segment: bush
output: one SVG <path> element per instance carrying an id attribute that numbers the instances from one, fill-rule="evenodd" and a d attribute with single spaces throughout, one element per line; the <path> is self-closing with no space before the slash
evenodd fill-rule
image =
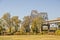
<path id="1" fill-rule="evenodd" d="M 26 33 L 24 28 L 23 25 L 20 29 L 20 35 L 25 35 Z"/>
<path id="2" fill-rule="evenodd" d="M 48 35 L 55 35 L 55 33 L 53 32 L 48 32 Z"/>
<path id="3" fill-rule="evenodd" d="M 20 32 L 16 32 L 16 33 L 13 34 L 15 35 L 20 35 Z"/>
<path id="4" fill-rule="evenodd" d="M 44 35 L 49 33 L 47 32 L 49 31 L 42 31 L 42 35 L 43 33 Z"/>
<path id="5" fill-rule="evenodd" d="M 60 30 L 56 30 L 55 34 L 58 35 L 60 35 Z"/>

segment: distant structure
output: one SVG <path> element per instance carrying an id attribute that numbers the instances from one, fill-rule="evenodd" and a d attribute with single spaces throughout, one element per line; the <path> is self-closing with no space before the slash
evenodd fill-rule
<path id="1" fill-rule="evenodd" d="M 31 18 L 32 16 L 33 18 L 37 16 L 41 17 L 45 20 L 48 20 L 48 16 L 47 12 L 42 12 L 38 13 L 36 10 L 32 10 L 31 14 Z"/>

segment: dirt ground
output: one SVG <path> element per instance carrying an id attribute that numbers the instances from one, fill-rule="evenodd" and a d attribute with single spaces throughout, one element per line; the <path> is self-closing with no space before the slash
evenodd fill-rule
<path id="1" fill-rule="evenodd" d="M 12 35 L 8 36 L 0 36 L 0 40 L 60 40 L 60 36 L 54 35 Z"/>

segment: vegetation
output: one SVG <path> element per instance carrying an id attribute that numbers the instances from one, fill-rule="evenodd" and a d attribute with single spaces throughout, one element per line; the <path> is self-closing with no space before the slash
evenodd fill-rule
<path id="1" fill-rule="evenodd" d="M 55 34 L 58 35 L 60 35 L 60 30 L 56 30 Z"/>
<path id="2" fill-rule="evenodd" d="M 43 24 L 46 21 L 41 17 L 40 16 L 37 16 L 33 18 L 33 17 L 30 16 L 24 16 L 23 21 L 20 20 L 18 17 L 18 16 L 13 16 L 11 17 L 10 13 L 7 12 L 7 13 L 4 14 L 3 16 L 0 18 L 0 35 L 31 35 L 31 34 L 35 34 L 36 35 L 36 34 L 42 34 L 43 33 L 43 34 L 48 34 L 48 32 L 49 32 L 50 35 L 50 32 L 49 31 L 46 31 L 46 30 L 42 31 L 42 26 L 43 26 Z M 53 33 L 55 33 L 55 34 L 60 35 L 60 30 L 53 30 Z M 46 29 L 49 30 L 49 29 Z M 54 29 L 55 29 L 55 28 Z M 52 33 L 52 32 L 51 33 Z"/>
<path id="3" fill-rule="evenodd" d="M 25 32 L 30 32 L 30 17 L 29 16 L 25 16 L 23 19 L 23 24 L 21 25 L 25 28 Z"/>
<path id="4" fill-rule="evenodd" d="M 33 33 L 37 33 L 36 34 L 41 32 L 41 28 L 44 21 L 41 17 L 35 17 L 32 21 L 32 28 L 31 26 Z"/>

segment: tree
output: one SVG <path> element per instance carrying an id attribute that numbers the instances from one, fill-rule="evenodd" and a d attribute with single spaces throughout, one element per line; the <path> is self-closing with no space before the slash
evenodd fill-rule
<path id="1" fill-rule="evenodd" d="M 6 26 L 10 29 L 11 26 L 10 23 L 11 25 L 10 20 L 10 13 L 6 12 L 2 17 L 1 19 L 3 19 L 4 28 Z"/>
<path id="2" fill-rule="evenodd" d="M 18 31 L 18 27 L 20 27 L 21 20 L 18 19 L 18 16 L 13 16 L 11 19 L 10 14 L 8 12 L 4 14 L 1 19 L 3 19 L 3 20 L 1 24 L 3 25 L 3 27 L 8 27 L 9 28 L 9 34 L 13 34 L 13 33 Z M 3 24 L 2 23 L 3 23 Z M 6 28 L 7 29 L 7 28 Z"/>
<path id="3" fill-rule="evenodd" d="M 9 32 L 9 31 L 8 28 L 9 30 L 6 20 L 2 19 L 0 19 L 0 30 L 1 34 L 5 34 Z"/>
<path id="4" fill-rule="evenodd" d="M 30 16 L 25 16 L 23 19 L 23 24 L 22 22 L 24 29 L 25 27 L 25 32 L 30 32 Z"/>
<path id="5" fill-rule="evenodd" d="M 60 29 L 60 22 L 56 24 L 59 26 L 57 27 L 59 31 Z"/>
<path id="6" fill-rule="evenodd" d="M 16 27 L 15 28 L 15 29 L 14 33 L 18 31 L 18 27 L 20 27 L 21 20 L 18 19 L 18 16 L 14 16 L 11 18 L 12 26 Z"/>
<path id="7" fill-rule="evenodd" d="M 2 20 L 0 18 L 0 36 L 2 33 L 2 27 L 1 22 Z"/>
<path id="8" fill-rule="evenodd" d="M 41 32 L 41 27 L 44 21 L 45 20 L 41 17 L 36 17 L 34 18 L 33 18 L 32 23 L 32 27 L 31 27 L 34 34 L 35 31 L 36 34 L 40 32 Z"/>
<path id="9" fill-rule="evenodd" d="M 6 20 L 7 21 L 11 20 L 10 19 L 10 13 L 6 12 L 2 17 L 2 19 Z"/>

